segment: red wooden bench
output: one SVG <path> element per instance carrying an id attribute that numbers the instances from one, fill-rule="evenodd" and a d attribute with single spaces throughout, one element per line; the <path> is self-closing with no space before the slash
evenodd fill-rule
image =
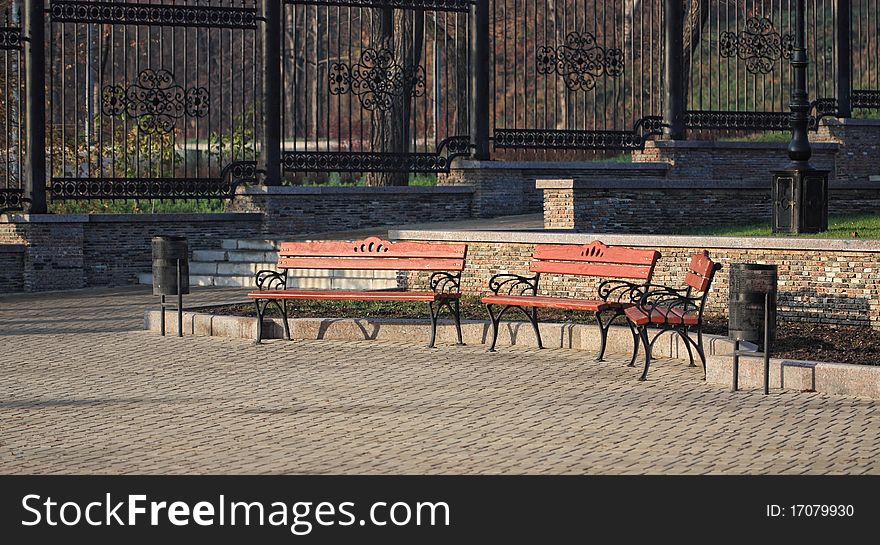
<path id="1" fill-rule="evenodd" d="M 437 320 L 444 306 L 451 312 L 456 325 L 459 344 L 463 344 L 460 321 L 460 280 L 468 246 L 461 244 L 438 244 L 411 242 L 391 242 L 372 237 L 361 241 L 291 242 L 281 244 L 276 271 L 266 270 L 258 272 L 256 276 L 257 289 L 247 295 L 255 301 L 258 318 L 257 344 L 261 341 L 263 316 L 268 305 L 273 303 L 283 316 L 285 339 L 290 339 L 287 303 L 292 300 L 404 301 L 427 302 L 432 325 L 430 348 L 435 344 Z M 287 289 L 289 269 L 374 270 L 409 271 L 433 271 L 429 281 L 430 291 L 408 291 L 376 290 L 366 291 L 342 290 Z"/>
<path id="2" fill-rule="evenodd" d="M 706 250 L 693 256 L 690 262 L 689 269 L 684 278 L 685 287 L 679 288 L 652 284 L 646 285 L 637 305 L 626 308 L 625 314 L 629 323 L 637 330 L 645 351 L 645 363 L 644 370 L 639 380 L 645 381 L 651 361 L 651 350 L 657 339 L 664 333 L 671 331 L 679 335 L 688 351 L 691 366 L 695 365 L 691 345 L 693 345 L 701 359 L 705 380 L 706 362 L 702 336 L 703 316 L 708 293 L 716 272 L 721 269 L 721 265 L 711 260 Z M 648 327 L 660 328 L 653 338 L 649 341 Z M 639 348 L 638 342 L 634 347 L 632 359 L 630 365 L 634 364 Z M 690 336 L 691 329 L 697 333 L 696 342 Z"/>
<path id="3" fill-rule="evenodd" d="M 539 348 L 543 347 L 538 326 L 538 308 L 551 308 L 590 312 L 594 314 L 600 331 L 601 342 L 596 361 L 603 361 L 608 331 L 613 321 L 624 314 L 624 310 L 637 302 L 641 294 L 641 287 L 650 282 L 655 265 L 660 255 L 658 251 L 608 246 L 598 241 L 585 245 L 539 245 L 535 247 L 529 270 L 534 276 L 529 277 L 512 274 L 498 274 L 490 279 L 489 288 L 493 294 L 482 297 L 482 301 L 487 307 L 493 328 L 490 352 L 495 350 L 500 320 L 510 308 L 516 308 L 523 312 L 532 324 Z M 539 282 L 541 274 L 572 275 L 607 278 L 598 284 L 595 297 L 581 298 L 562 296 L 539 296 Z M 637 332 L 631 328 L 634 343 L 638 342 Z M 495 305 L 504 307 L 497 314 L 493 311 Z"/>

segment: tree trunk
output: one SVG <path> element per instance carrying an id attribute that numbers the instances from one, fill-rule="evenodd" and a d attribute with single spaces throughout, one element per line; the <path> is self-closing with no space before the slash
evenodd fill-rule
<path id="1" fill-rule="evenodd" d="M 695 52 L 699 49 L 703 28 L 708 20 L 709 12 L 709 4 L 708 0 L 681 0 L 690 2 L 685 7 L 683 31 L 683 57 L 682 61 L 683 67 L 683 96 L 687 105 L 687 99 L 690 87 L 692 83 L 692 71 L 693 59 Z"/>
<path id="2" fill-rule="evenodd" d="M 378 51 L 386 50 L 392 54 L 393 62 L 405 73 L 416 68 L 421 63 L 421 51 L 424 38 L 424 19 L 422 10 L 394 10 L 390 8 L 378 9 L 378 22 L 373 29 L 372 48 Z M 411 129 L 413 84 L 411 78 L 404 78 L 403 88 L 392 94 L 390 107 L 386 109 L 377 108 L 372 111 L 371 120 L 371 140 L 373 151 L 377 153 L 393 153 L 400 154 L 410 152 L 412 141 Z M 369 186 L 404 186 L 409 184 L 409 172 L 376 172 L 366 175 L 365 184 Z"/>

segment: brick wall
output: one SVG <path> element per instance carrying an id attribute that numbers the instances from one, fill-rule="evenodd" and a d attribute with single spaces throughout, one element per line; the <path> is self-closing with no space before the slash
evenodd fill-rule
<path id="1" fill-rule="evenodd" d="M 836 180 L 841 183 L 858 182 L 867 181 L 870 176 L 880 175 L 880 120 L 825 118 L 820 126 L 818 132 L 812 140 L 823 142 L 831 142 L 839 145 L 839 149 L 836 159 Z"/>
<path id="2" fill-rule="evenodd" d="M 283 237 L 311 233 L 352 230 L 379 226 L 464 219 L 472 217 L 473 188 L 467 187 L 255 187 L 241 188 L 230 208 L 233 212 L 260 212 L 264 214 L 263 233 L 267 236 Z"/>
<path id="3" fill-rule="evenodd" d="M 705 249 L 725 267 L 717 274 L 708 303 L 710 312 L 726 314 L 728 306 L 728 273 L 730 263 L 770 263 L 779 265 L 778 304 L 779 316 L 781 321 L 801 321 L 880 328 L 880 242 L 788 239 L 739 240 L 743 248 L 722 247 L 729 244 L 716 238 L 607 235 L 601 239 L 607 244 L 654 248 L 660 251 L 662 256 L 655 270 L 654 282 L 679 287 L 692 254 Z M 518 233 L 401 231 L 391 233 L 394 238 L 408 240 L 463 241 L 469 245 L 466 269 L 461 280 L 464 293 L 479 295 L 486 292 L 489 278 L 496 273 L 526 274 L 535 243 L 511 241 L 517 239 L 584 244 L 593 239 L 587 235 L 538 234 Z M 541 295 L 591 297 L 598 281 L 594 278 L 564 276 L 547 274 L 541 278 Z M 425 274 L 409 273 L 403 283 L 413 290 L 425 287 Z M 802 249 L 793 247 L 800 242 Z"/>
<path id="4" fill-rule="evenodd" d="M 24 263 L 25 247 L 22 245 L 16 245 L 0 244 L 0 293 L 6 293 L 23 291 L 24 273 Z"/>
<path id="5" fill-rule="evenodd" d="M 666 177 L 671 180 L 692 180 L 696 181 L 719 180 L 730 182 L 744 181 L 749 182 L 765 181 L 768 187 L 771 179 L 771 171 L 785 166 L 788 161 L 786 142 L 736 142 L 693 140 L 681 140 L 679 141 L 647 141 L 644 151 L 633 151 L 632 158 L 633 163 L 668 163 L 670 167 Z M 839 146 L 837 142 L 813 143 L 813 154 L 810 161 L 813 167 L 830 170 L 833 181 Z"/>
<path id="6" fill-rule="evenodd" d="M 542 209 L 543 194 L 535 185 L 535 179 L 563 176 L 578 180 L 629 181 L 648 179 L 658 183 L 664 178 L 667 164 L 641 164 L 598 162 L 493 161 L 457 160 L 449 174 L 438 174 L 438 186 L 458 186 L 465 185 L 474 187 L 473 216 L 478 217 L 539 213 Z"/>
<path id="7" fill-rule="evenodd" d="M 26 291 L 58 290 L 97 286 L 121 286 L 136 283 L 138 273 L 150 271 L 152 235 L 162 234 L 187 236 L 191 250 L 217 248 L 221 238 L 252 238 L 260 234 L 261 216 L 257 214 L 170 214 L 160 215 L 122 214 L 104 215 L 13 215 L 0 217 L 0 244 L 19 244 L 25 247 L 22 259 L 23 273 L 21 281 Z"/>
<path id="8" fill-rule="evenodd" d="M 712 182 L 669 182 L 660 187 L 643 184 L 619 184 L 615 187 L 604 187 L 572 180 L 542 180 L 536 184 L 545 191 L 544 214 L 544 226 L 548 229 L 569 229 L 578 232 L 621 233 L 644 233 L 648 234 L 680 231 L 683 227 L 696 228 L 748 223 L 770 223 L 771 213 L 770 180 L 759 184 Z M 829 191 L 829 213 L 834 214 L 871 213 L 880 210 L 880 189 L 866 189 L 852 184 L 842 187 L 836 183 Z"/>

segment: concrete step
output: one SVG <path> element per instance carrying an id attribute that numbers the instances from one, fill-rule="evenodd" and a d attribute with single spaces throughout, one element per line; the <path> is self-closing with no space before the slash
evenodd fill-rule
<path id="1" fill-rule="evenodd" d="M 277 250 L 280 241 L 270 240 L 244 239 L 225 239 L 221 241 L 221 248 L 225 250 L 250 250 L 273 251 Z"/>

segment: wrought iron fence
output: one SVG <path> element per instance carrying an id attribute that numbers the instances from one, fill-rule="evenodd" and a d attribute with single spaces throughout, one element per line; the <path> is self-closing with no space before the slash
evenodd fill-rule
<path id="1" fill-rule="evenodd" d="M 82 0 L 51 0 L 47 5 L 47 140 L 48 184 L 52 199 L 133 198 L 202 198 L 230 196 L 237 182 L 253 178 L 261 124 L 258 24 L 260 17 L 255 0 L 219 0 L 209 3 L 193 0 L 166 0 L 135 3 Z"/>
<path id="2" fill-rule="evenodd" d="M 853 0 L 851 8 L 852 28 L 851 39 L 853 75 L 851 96 L 852 108 L 857 110 L 857 115 L 864 116 L 876 116 L 876 110 L 880 108 L 880 0 Z"/>
<path id="3" fill-rule="evenodd" d="M 792 0 L 722 0 L 690 2 L 685 13 L 683 62 L 686 79 L 686 101 L 685 126 L 695 129 L 726 129 L 752 131 L 789 129 L 791 73 L 789 65 L 793 46 L 794 6 Z M 811 21 L 807 46 L 810 59 L 810 95 L 813 99 L 814 113 L 811 124 L 815 129 L 817 118 L 836 112 L 837 50 L 834 2 L 813 0 L 807 3 L 807 21 Z"/>
<path id="4" fill-rule="evenodd" d="M 0 137 L 0 212 L 7 210 L 17 210 L 22 208 L 24 195 L 24 129 L 23 100 L 25 95 L 22 50 L 21 13 L 19 4 L 13 4 L 4 9 L 0 9 L 0 88 L 2 92 L 0 99 L 0 126 L 4 130 Z"/>
<path id="5" fill-rule="evenodd" d="M 623 150 L 641 148 L 646 138 L 660 132 L 663 112 L 663 2 L 630 0 L 490 0 L 491 93 L 493 97 L 491 126 L 494 149 L 608 149 Z"/>
<path id="6" fill-rule="evenodd" d="M 46 192 L 51 199 L 210 198 L 231 196 L 238 184 L 257 180 L 273 184 L 336 171 L 349 181 L 362 175 L 371 184 L 404 184 L 412 172 L 446 172 L 455 156 L 500 157 L 521 151 L 549 154 L 636 150 L 661 131 L 678 138 L 685 132 L 713 137 L 728 131 L 788 131 L 794 0 L 410 0 L 19 0 L 0 12 L 0 209 L 22 209 L 30 196 L 37 209 Z M 807 0 L 809 79 L 813 128 L 822 115 L 875 116 L 880 104 L 880 0 Z"/>
<path id="7" fill-rule="evenodd" d="M 369 171 L 368 183 L 405 184 L 409 172 L 445 172 L 452 157 L 469 153 L 469 13 L 470 0 L 421 0 L 416 3 L 392 0 L 285 0 L 282 23 L 282 165 L 286 172 L 345 172 L 350 177 Z"/>

